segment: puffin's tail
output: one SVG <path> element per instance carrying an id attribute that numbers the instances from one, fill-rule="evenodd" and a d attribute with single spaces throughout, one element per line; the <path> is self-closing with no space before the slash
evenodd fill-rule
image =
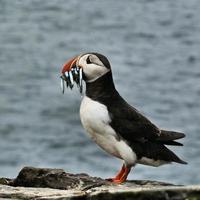
<path id="1" fill-rule="evenodd" d="M 182 145 L 184 144 L 174 141 L 175 140 L 180 139 L 185 137 L 185 134 L 183 133 L 171 131 L 163 130 L 161 130 L 161 133 L 159 138 L 158 139 L 159 143 L 161 143 L 165 145 L 184 146 Z M 171 151 L 168 149 L 170 154 L 172 155 L 174 163 L 175 162 L 177 162 L 182 164 L 186 164 L 188 163 L 182 160 L 178 157 Z"/>
<path id="2" fill-rule="evenodd" d="M 161 130 L 161 132 L 160 136 L 157 140 L 162 143 L 166 145 L 182 146 L 183 146 L 183 144 L 175 141 L 174 140 L 180 139 L 185 137 L 185 134 L 183 133 L 171 131 L 163 130 Z"/>
<path id="3" fill-rule="evenodd" d="M 171 162 L 174 162 L 182 164 L 186 164 L 188 163 L 179 158 L 176 154 L 166 147 L 165 146 L 166 150 L 165 148 L 166 152 L 164 154 L 166 153 L 166 157 L 169 157 Z"/>

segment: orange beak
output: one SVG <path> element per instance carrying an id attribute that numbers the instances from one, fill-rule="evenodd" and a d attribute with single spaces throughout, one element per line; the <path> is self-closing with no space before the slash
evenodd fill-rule
<path id="1" fill-rule="evenodd" d="M 70 71 L 73 65 L 76 64 L 76 63 L 78 59 L 78 57 L 75 57 L 69 60 L 69 61 L 65 63 L 63 67 L 61 72 L 62 72 L 63 75 L 64 73 Z"/>
<path id="2" fill-rule="evenodd" d="M 64 94 L 65 86 L 64 82 L 66 83 L 66 87 L 70 87 L 72 89 L 74 85 L 74 83 L 75 81 L 80 91 L 80 93 L 82 93 L 83 83 L 82 85 L 83 75 L 83 71 L 81 66 L 77 66 L 79 65 L 78 63 L 80 56 L 77 56 L 71 59 L 67 62 L 64 65 L 61 71 L 62 75 L 60 76 L 61 80 L 61 85 L 62 91 Z"/>

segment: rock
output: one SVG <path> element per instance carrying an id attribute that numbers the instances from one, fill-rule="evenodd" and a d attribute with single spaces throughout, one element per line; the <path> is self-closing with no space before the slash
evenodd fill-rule
<path id="1" fill-rule="evenodd" d="M 29 167 L 24 167 L 19 173 L 19 174 L 16 179 L 12 180 L 7 184 L 10 185 L 14 186 L 35 187 L 45 187 L 57 189 L 72 189 L 77 188 L 82 189 L 90 187 L 95 187 L 108 184 L 110 183 L 100 178 L 92 177 L 86 174 L 72 174 L 64 172 L 62 169 L 37 168 Z"/>
<path id="2" fill-rule="evenodd" d="M 8 185 L 13 181 L 10 179 L 4 178 L 0 178 L 0 184 L 7 185 Z"/>
<path id="3" fill-rule="evenodd" d="M 114 200 L 118 199 L 123 200 L 128 200 L 132 199 L 139 200 L 149 199 L 160 200 L 180 200 L 184 199 L 191 200 L 195 200 L 200 199 L 200 185 L 192 186 L 179 186 L 161 182 L 153 181 L 145 181 L 141 180 L 133 181 L 128 181 L 122 184 L 114 184 L 104 180 L 100 178 L 92 177 L 86 174 L 73 174 L 67 173 L 60 169 L 35 168 L 31 167 L 24 167 L 20 172 L 16 179 L 0 178 L 0 199 L 30 199 L 41 200 L 54 199 L 59 200 L 63 199 L 68 200 L 74 199 L 78 200 L 80 199 L 89 200 L 98 200 L 103 199 Z"/>

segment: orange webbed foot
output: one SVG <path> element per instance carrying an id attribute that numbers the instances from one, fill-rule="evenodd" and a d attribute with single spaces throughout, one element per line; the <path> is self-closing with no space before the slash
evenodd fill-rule
<path id="1" fill-rule="evenodd" d="M 125 182 L 129 173 L 131 168 L 129 167 L 125 167 L 127 166 L 123 165 L 120 171 L 116 176 L 117 177 L 113 178 L 105 179 L 111 182 L 119 184 Z"/>

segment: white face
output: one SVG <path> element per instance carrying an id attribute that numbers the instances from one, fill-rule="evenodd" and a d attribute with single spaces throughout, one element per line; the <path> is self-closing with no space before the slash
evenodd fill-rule
<path id="1" fill-rule="evenodd" d="M 83 71 L 84 74 L 87 80 L 85 81 L 89 82 L 92 82 L 96 80 L 111 70 L 107 68 L 106 68 L 99 58 L 96 55 L 92 54 L 87 54 L 80 56 L 80 57 L 77 62 L 76 65 L 82 67 Z"/>

